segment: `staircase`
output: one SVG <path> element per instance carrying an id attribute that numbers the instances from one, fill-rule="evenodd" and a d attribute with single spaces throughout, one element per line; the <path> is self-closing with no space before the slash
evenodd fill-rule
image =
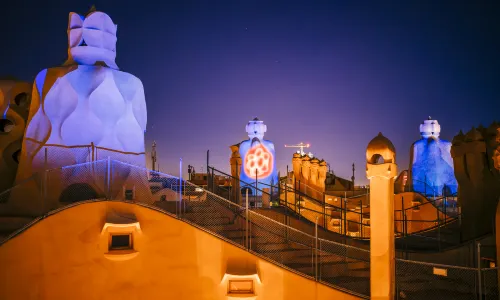
<path id="1" fill-rule="evenodd" d="M 183 196 L 183 202 L 175 201 L 165 201 L 155 202 L 154 205 L 203 230 L 210 232 L 263 258 L 278 264 L 292 271 L 343 290 L 349 291 L 367 297 L 369 293 L 369 251 L 351 247 L 307 234 L 256 212 L 261 210 L 248 210 L 225 199 L 207 191 L 203 191 L 203 195 L 190 200 Z M 321 236 L 330 238 L 331 233 L 321 229 Z M 191 185 L 186 183 L 185 190 L 189 191 L 193 189 Z M 338 235 L 336 239 L 341 239 Z"/>

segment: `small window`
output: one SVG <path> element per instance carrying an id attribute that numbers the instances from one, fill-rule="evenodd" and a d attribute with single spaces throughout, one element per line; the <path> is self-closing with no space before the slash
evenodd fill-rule
<path id="1" fill-rule="evenodd" d="M 119 234 L 114 235 L 112 234 L 110 238 L 111 239 L 110 241 L 109 250 L 127 250 L 132 249 L 132 234 Z"/>
<path id="2" fill-rule="evenodd" d="M 228 285 L 228 294 L 254 294 L 254 287 L 253 280 L 229 280 Z"/>

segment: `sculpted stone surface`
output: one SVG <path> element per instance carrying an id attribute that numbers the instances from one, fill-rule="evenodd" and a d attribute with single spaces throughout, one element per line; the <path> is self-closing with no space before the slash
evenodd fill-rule
<path id="1" fill-rule="evenodd" d="M 143 85 L 137 77 L 119 70 L 114 61 L 116 54 L 116 26 L 108 15 L 93 9 L 85 17 L 70 12 L 68 30 L 68 59 L 63 66 L 45 69 L 38 73 L 33 84 L 32 96 L 16 181 L 20 182 L 37 174 L 46 174 L 47 189 L 44 193 L 44 209 L 56 209 L 61 202 L 72 201 L 86 193 L 94 198 L 109 197 L 121 199 L 127 191 L 133 191 L 134 195 L 147 197 L 152 192 L 143 184 L 136 186 L 138 181 L 147 182 L 147 173 L 132 175 L 129 165 L 114 165 L 108 179 L 105 170 L 110 167 L 105 160 L 109 158 L 142 167 L 146 166 L 144 140 L 147 118 L 145 98 Z M 35 198 L 20 191 L 10 197 L 17 199 L 26 199 Z M 17 211 L 30 207 L 16 200 L 11 202 Z M 67 168 L 66 166 L 98 160 L 102 162 Z M 40 193 L 38 186 L 32 191 L 35 195 Z M 45 171 L 51 169 L 59 171 Z"/>
<path id="2" fill-rule="evenodd" d="M 451 155 L 451 143 L 445 140 L 439 138 L 441 128 L 437 120 L 432 120 L 429 118 L 420 125 L 421 139 L 412 144 L 410 155 L 410 165 L 409 180 L 414 191 L 430 196 L 439 196 L 446 193 L 447 195 L 456 194 L 458 189 L 458 184 L 455 178 L 454 173 L 453 161 Z"/>
<path id="3" fill-rule="evenodd" d="M 117 27 L 108 15 L 102 12 L 96 11 L 94 6 L 85 17 L 73 12 L 69 14 L 68 31 L 67 29 L 68 39 L 68 59 L 66 65 L 76 64 L 83 65 L 93 65 L 99 62 L 104 64 L 109 67 L 117 70 L 118 68 L 115 62 L 116 54 L 116 48 L 117 36 L 116 38 Z"/>
<path id="4" fill-rule="evenodd" d="M 370 285 L 371 299 L 394 299 L 395 257 L 394 212 L 394 180 L 397 174 L 396 155 L 395 148 L 391 141 L 379 133 L 379 135 L 370 141 L 367 147 L 366 156 L 366 174 L 370 182 Z"/>
<path id="5" fill-rule="evenodd" d="M 460 187 L 460 191 L 458 200 L 462 208 L 463 220 L 462 222 L 464 239 L 468 239 L 483 235 L 491 232 L 497 204 L 500 197 L 500 176 L 499 163 L 500 141 L 500 125 L 494 121 L 487 129 L 481 126 L 477 128 L 473 128 L 468 132 L 465 135 L 461 132 L 454 137 L 451 152 L 453 159 L 456 177 Z"/>
<path id="6" fill-rule="evenodd" d="M 0 80 L 0 174 L 0 192 L 7 190 L 13 185 L 18 167 L 19 159 L 21 152 L 22 140 L 28 116 L 29 106 L 31 99 L 31 84 L 24 82 L 9 80 Z"/>
<path id="7" fill-rule="evenodd" d="M 46 69 L 40 72 L 36 77 L 33 88 L 33 99 L 23 147 L 24 149 L 21 163 L 24 174 L 19 174 L 18 179 L 25 178 L 45 167 L 58 167 L 109 157 L 145 167 L 144 155 L 130 155 L 123 152 L 144 153 L 144 132 L 146 128 L 147 117 L 143 85 L 137 77 L 118 70 L 114 62 L 116 38 L 116 27 L 108 16 L 102 12 L 92 11 L 85 17 L 71 13 L 69 19 L 68 33 L 69 47 L 69 58 L 65 66 Z M 94 154 L 89 148 L 73 146 L 91 146 L 101 147 Z M 47 159 L 44 151 L 48 146 Z"/>

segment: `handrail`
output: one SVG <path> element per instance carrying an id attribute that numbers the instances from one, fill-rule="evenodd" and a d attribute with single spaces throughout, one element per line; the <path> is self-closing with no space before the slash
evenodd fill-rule
<path id="1" fill-rule="evenodd" d="M 37 140 L 32 138 L 26 137 L 26 140 L 37 144 L 42 147 L 54 147 L 71 149 L 78 148 L 86 148 L 90 150 L 93 149 L 99 149 L 107 151 L 109 151 L 122 154 L 133 155 L 143 155 L 146 153 L 144 152 L 132 152 L 122 151 L 114 149 L 98 146 L 97 146 L 93 143 L 86 145 L 72 145 L 50 144 L 44 144 Z"/>
<path id="2" fill-rule="evenodd" d="M 259 188 L 256 188 L 255 186 L 255 182 L 249 183 L 237 178 L 234 176 L 228 174 L 213 167 L 210 167 L 209 165 L 208 169 L 212 169 L 212 170 L 224 175 L 224 176 L 228 176 L 226 177 L 237 180 L 241 183 L 244 183 L 246 187 L 247 186 L 251 186 L 252 189 L 255 189 L 261 191 L 262 193 L 271 194 L 269 193 L 268 193 Z M 257 181 L 257 184 L 266 185 L 267 184 Z M 274 187 L 270 185 L 269 185 L 268 186 Z M 277 186 L 276 188 L 278 188 Z"/>
<path id="3" fill-rule="evenodd" d="M 283 223 L 254 211 L 249 211 L 251 216 L 258 216 L 258 218 L 266 221 L 291 231 L 291 232 L 295 232 L 308 239 L 315 239 L 324 243 L 338 246 L 344 249 L 350 249 L 361 250 L 361 253 L 369 253 L 369 250 L 341 243 L 319 238 L 317 235 L 313 236 L 300 230 Z M 204 190 L 204 195 L 205 193 L 208 197 L 210 194 L 212 203 L 217 203 L 221 205 L 228 205 L 234 213 L 241 217 L 245 217 L 242 215 L 238 215 L 247 208 L 243 206 L 230 201 L 210 191 Z M 149 170 L 145 167 L 141 167 L 117 160 L 112 160 L 113 163 L 118 163 L 122 165 L 129 166 L 137 170 L 143 170 L 147 174 L 153 172 L 166 177 L 164 178 L 178 180 L 185 186 L 194 187 L 200 187 L 179 177 L 163 173 Z M 87 202 L 86 200 L 74 203 L 73 203 L 51 211 L 42 215 L 35 220 L 29 223 L 30 226 L 45 217 L 72 206 Z M 123 202 L 128 202 L 138 204 L 147 207 L 151 207 L 159 211 L 172 215 L 173 214 L 163 209 L 161 209 L 150 204 L 132 201 L 120 200 Z M 215 236 L 221 237 L 233 244 L 241 246 L 228 238 L 225 238 L 216 232 L 207 229 L 204 230 Z M 319 250 L 336 255 L 348 256 L 341 254 L 336 250 L 326 250 Z M 327 205 L 335 210 L 348 211 L 346 208 L 341 208 L 331 205 Z M 190 223 L 188 219 L 183 219 L 182 212 L 178 215 L 174 215 L 185 222 Z M 360 223 L 355 220 L 345 220 L 347 221 L 370 227 L 369 224 Z M 302 276 L 308 276 L 308 275 L 299 271 L 289 268 L 293 271 Z M 448 219 L 448 220 L 441 224 L 441 225 L 450 223 L 456 221 L 456 219 Z M 271 258 L 265 258 L 276 264 L 281 265 L 279 262 Z M 203 225 L 192 223 L 197 227 L 203 229 Z M 78 166 L 89 164 L 89 165 L 96 162 L 87 162 L 89 163 L 78 164 Z M 311 210 L 322 215 L 327 216 L 327 214 L 313 210 Z M 92 201 L 109 201 L 109 199 L 102 200 L 96 199 L 91 200 Z M 251 249 L 247 250 L 253 253 L 259 255 L 259 254 Z M 26 228 L 26 226 L 22 229 L 15 232 L 18 233 Z M 307 245 L 311 249 L 315 246 Z M 357 258 L 360 262 L 364 260 L 360 258 Z M 306 210 L 310 210 L 309 208 L 300 208 Z M 259 225 L 255 220 L 253 224 Z M 419 222 L 424 222 L 426 221 L 421 221 L 415 220 Z M 12 238 L 13 234 L 8 237 Z M 399 219 L 395 219 L 396 221 L 400 221 Z M 259 256 L 265 257 L 263 254 Z M 403 260 L 397 259 L 400 261 L 405 261 Z M 279 201 L 282 203 L 285 201 Z M 233 210 L 234 207 L 236 211 Z M 30 180 L 31 178 L 26 179 Z"/>

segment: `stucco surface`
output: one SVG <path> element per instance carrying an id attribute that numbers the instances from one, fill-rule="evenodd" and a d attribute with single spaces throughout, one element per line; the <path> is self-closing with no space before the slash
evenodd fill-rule
<path id="1" fill-rule="evenodd" d="M 222 282 L 225 272 L 244 274 L 257 273 L 262 281 L 255 286 L 257 298 L 248 299 L 358 299 L 285 270 L 194 227 L 157 211 L 131 204 L 116 202 L 94 202 L 79 205 L 62 211 L 41 221 L 0 247 L 0 299 L 227 299 L 227 282 Z M 122 262 L 105 259 L 101 231 L 110 213 L 117 215 L 134 215 L 141 228 L 136 237 L 135 247 L 139 254 L 134 258 Z"/>

